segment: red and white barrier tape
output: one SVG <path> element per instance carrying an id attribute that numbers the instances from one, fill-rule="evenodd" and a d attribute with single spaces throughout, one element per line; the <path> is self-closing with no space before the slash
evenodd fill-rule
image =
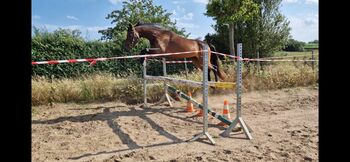
<path id="1" fill-rule="evenodd" d="M 166 61 L 167 64 L 172 63 L 192 63 L 192 61 Z"/>
<path id="2" fill-rule="evenodd" d="M 135 58 L 139 58 L 146 57 L 144 58 L 151 57 L 156 57 L 165 56 L 178 55 L 191 53 L 207 51 L 205 50 L 201 50 L 199 51 L 191 51 L 185 52 L 167 53 L 157 54 L 141 55 L 125 56 L 106 58 L 94 58 L 80 59 L 62 60 L 41 61 L 36 62 L 32 62 L 32 65 L 45 64 L 54 64 L 67 63 L 84 62 L 91 62 L 90 65 L 92 65 L 96 63 L 96 61 L 103 61 L 115 59 L 120 59 Z"/>
<path id="3" fill-rule="evenodd" d="M 279 60 L 263 59 L 258 59 L 244 58 L 242 59 L 241 57 L 241 60 L 246 61 L 262 61 L 277 62 L 296 62 L 294 61 L 299 62 L 297 61 L 304 62 L 316 62 L 319 60 Z M 233 56 L 226 54 L 212 51 L 213 54 L 223 55 L 223 56 L 232 58 L 236 59 L 240 59 L 239 58 L 238 56 Z"/>
<path id="4" fill-rule="evenodd" d="M 269 57 L 259 58 L 262 59 L 277 59 L 290 58 L 305 57 L 310 56 L 308 57 L 312 57 L 312 54 L 309 54 L 305 55 L 297 55 L 287 56 L 273 57 Z M 314 55 L 314 57 L 318 57 L 318 55 Z"/>
<path id="5" fill-rule="evenodd" d="M 205 50 L 201 50 L 199 51 L 193 51 L 183 52 L 169 53 L 155 54 L 141 55 L 125 56 L 106 58 L 92 58 L 80 59 L 60 60 L 40 61 L 36 62 L 32 62 L 32 65 L 45 64 L 54 64 L 67 63 L 86 62 L 90 62 L 90 65 L 92 65 L 96 63 L 96 61 L 103 61 L 115 59 L 125 59 L 130 58 L 155 57 L 165 56 L 178 55 L 191 53 L 207 51 Z M 240 58 L 237 56 L 233 56 L 226 54 L 212 51 L 213 54 L 224 55 L 222 56 L 230 57 L 235 59 L 239 59 L 245 61 L 262 61 L 279 62 L 277 61 L 283 62 L 281 61 L 288 62 L 299 61 L 303 62 L 312 61 L 319 61 L 317 60 L 276 60 L 260 59 Z M 167 61 L 167 63 L 185 63 L 185 61 L 173 61 Z M 186 61 L 187 62 L 189 63 L 193 61 Z"/>
<path id="6" fill-rule="evenodd" d="M 188 60 L 190 61 L 180 60 L 170 60 L 166 61 L 167 64 L 171 64 L 182 63 L 192 63 L 192 61 Z M 150 61 L 162 62 L 162 60 L 156 59 L 150 59 Z"/>

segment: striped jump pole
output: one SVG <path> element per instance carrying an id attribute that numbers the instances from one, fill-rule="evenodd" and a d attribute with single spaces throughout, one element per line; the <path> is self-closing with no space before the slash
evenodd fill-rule
<path id="1" fill-rule="evenodd" d="M 189 101 L 194 104 L 194 106 L 199 108 L 203 110 L 203 105 L 199 103 L 195 100 L 184 93 L 169 85 L 167 85 L 170 92 L 175 93 L 181 97 L 182 98 L 188 101 Z M 207 111 L 208 113 L 209 114 L 219 120 L 228 125 L 230 125 L 232 122 L 226 119 L 226 118 L 211 110 L 212 109 L 208 107 Z"/>

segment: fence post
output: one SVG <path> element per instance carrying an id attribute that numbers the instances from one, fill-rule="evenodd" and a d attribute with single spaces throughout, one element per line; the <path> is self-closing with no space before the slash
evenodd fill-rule
<path id="1" fill-rule="evenodd" d="M 260 59 L 259 55 L 259 51 L 257 51 L 257 56 L 258 62 L 257 60 L 258 66 L 258 72 L 260 72 L 260 60 L 258 59 Z"/>
<path id="2" fill-rule="evenodd" d="M 188 71 L 187 64 L 187 60 L 188 59 L 184 58 L 185 64 L 184 62 L 185 67 L 186 77 L 187 80 L 188 78 Z"/>
<path id="3" fill-rule="evenodd" d="M 312 70 L 314 70 L 314 51 L 312 48 L 312 56 L 311 60 L 313 60 L 311 63 L 312 63 Z"/>
<path id="4" fill-rule="evenodd" d="M 143 75 L 144 79 L 143 81 L 144 95 L 144 106 L 145 108 L 149 107 L 147 105 L 147 96 L 146 98 L 147 94 L 147 85 L 146 74 L 147 76 L 146 72 L 147 58 L 145 57 L 143 64 Z"/>

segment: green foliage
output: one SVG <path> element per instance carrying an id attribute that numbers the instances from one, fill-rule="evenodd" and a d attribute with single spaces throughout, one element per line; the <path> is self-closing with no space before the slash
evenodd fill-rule
<path id="1" fill-rule="evenodd" d="M 286 19 L 280 12 L 278 9 L 281 2 L 281 0 L 254 0 L 255 3 L 259 5 L 259 14 L 255 15 L 252 19 L 235 23 L 235 33 L 234 37 L 235 43 L 243 43 L 243 56 L 248 57 L 257 58 L 257 53 L 259 50 L 260 57 L 267 57 L 271 56 L 275 52 L 281 50 L 286 44 L 290 36 L 290 30 L 289 23 Z M 216 46 L 218 51 L 229 52 L 228 30 L 227 26 L 223 24 L 218 22 L 214 27 L 216 33 L 206 35 L 205 40 L 212 43 Z"/>
<path id="2" fill-rule="evenodd" d="M 258 14 L 258 5 L 252 0 L 210 0 L 207 6 L 207 11 L 205 15 L 213 17 L 220 24 L 227 23 L 242 21 L 250 20 Z"/>
<path id="3" fill-rule="evenodd" d="M 80 35 L 81 32 L 77 30 L 59 29 L 52 33 L 42 30 L 36 28 L 32 40 L 32 60 L 35 61 L 58 60 L 78 59 L 87 58 L 112 57 L 123 55 L 119 49 L 115 48 L 115 46 L 112 42 L 90 41 L 85 41 Z M 80 63 L 70 63 L 51 65 L 36 65 L 32 66 L 32 74 L 41 76 L 54 77 L 72 77 L 79 76 L 82 74 L 89 74 L 97 72 L 107 72 L 122 76 L 128 74 L 133 71 L 141 71 L 141 66 L 137 60 L 133 59 L 127 59 L 129 60 L 117 61 L 99 61 L 91 67 L 88 62 Z"/>
<path id="4" fill-rule="evenodd" d="M 316 40 L 308 42 L 308 44 L 319 44 L 319 40 Z"/>
<path id="5" fill-rule="evenodd" d="M 102 39 L 110 40 L 111 39 L 116 41 L 118 45 L 122 45 L 122 40 L 126 40 L 126 33 L 129 23 L 134 25 L 138 22 L 153 23 L 158 23 L 161 25 L 170 29 L 179 35 L 186 36 L 184 28 L 179 29 L 175 26 L 177 22 L 172 22 L 170 18 L 171 13 L 169 13 L 160 6 L 153 5 L 153 0 L 130 0 L 128 1 L 122 1 L 123 5 L 122 9 L 112 11 L 105 19 L 111 19 L 111 24 L 115 23 L 114 27 L 99 31 L 103 35 Z"/>
<path id="6" fill-rule="evenodd" d="M 318 43 L 312 43 L 308 42 L 310 43 L 305 44 L 304 49 L 318 49 L 319 45 Z"/>
<path id="7" fill-rule="evenodd" d="M 304 51 L 304 46 L 307 44 L 304 42 L 298 41 L 293 39 L 289 39 L 287 44 L 283 50 L 286 51 L 297 51 L 301 52 Z"/>
<path id="8" fill-rule="evenodd" d="M 32 61 L 64 60 L 73 59 L 112 57 L 130 55 L 134 55 L 131 53 L 124 53 L 111 41 L 106 42 L 98 41 L 85 41 L 80 35 L 81 31 L 77 30 L 59 29 L 51 33 L 34 27 L 34 35 L 32 39 Z M 138 59 L 124 59 L 120 60 L 98 61 L 95 65 L 90 66 L 89 62 L 73 63 L 67 63 L 51 65 L 32 65 L 32 76 L 45 76 L 49 78 L 60 78 L 64 77 L 68 78 L 73 77 L 78 77 L 84 74 L 89 74 L 105 72 L 113 74 L 120 77 L 133 75 L 142 76 L 142 65 Z M 148 73 L 152 75 L 162 75 L 162 64 L 159 62 L 149 62 L 148 67 Z M 170 74 L 179 73 L 179 69 L 184 69 L 182 64 L 178 64 L 174 65 L 168 65 L 167 72 Z M 193 65 L 188 65 L 189 69 L 194 69 Z M 139 48 L 134 50 L 136 51 L 142 48 Z M 135 54 L 139 53 L 134 52 Z"/>

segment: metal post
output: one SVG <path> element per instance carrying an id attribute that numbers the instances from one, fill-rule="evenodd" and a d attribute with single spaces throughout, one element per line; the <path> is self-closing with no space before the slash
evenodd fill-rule
<path id="1" fill-rule="evenodd" d="M 311 63 L 312 63 L 312 70 L 314 70 L 314 54 L 314 50 L 312 50 L 312 56 L 311 60 L 313 60 Z"/>
<path id="2" fill-rule="evenodd" d="M 206 136 L 212 144 L 215 144 L 215 142 L 211 136 L 208 132 L 208 92 L 209 88 L 208 77 L 208 49 L 209 49 L 208 45 L 205 45 L 205 47 L 206 51 L 204 51 L 203 62 L 203 113 L 204 111 L 203 118 L 203 132 L 197 135 L 189 141 L 193 141 L 196 140 L 202 136 Z"/>
<path id="3" fill-rule="evenodd" d="M 237 76 L 236 87 L 237 103 L 236 108 L 237 106 L 237 112 L 236 117 L 232 122 L 230 126 L 220 135 L 225 136 L 229 136 L 235 126 L 239 123 L 243 129 L 244 132 L 248 139 L 252 139 L 252 137 L 249 131 L 252 131 L 250 127 L 246 124 L 241 116 L 241 100 L 242 90 L 241 92 L 242 84 L 242 43 L 238 43 L 237 46 L 237 57 L 238 55 L 237 64 L 237 70 L 236 74 Z"/>
<path id="4" fill-rule="evenodd" d="M 184 62 L 185 68 L 185 75 L 187 81 L 188 79 L 188 71 L 187 64 L 187 60 L 188 59 L 184 58 L 185 64 Z M 189 86 L 188 88 L 187 86 L 187 92 L 191 91 L 190 90 Z"/>
<path id="5" fill-rule="evenodd" d="M 242 79 L 242 48 L 242 43 L 238 43 L 240 44 L 237 44 L 238 57 L 239 57 L 237 61 L 236 81 L 236 89 L 237 101 L 236 105 L 237 109 L 237 116 L 240 117 L 241 117 L 241 95 Z"/>
<path id="6" fill-rule="evenodd" d="M 259 57 L 260 59 L 259 55 L 259 51 L 257 52 L 257 56 L 258 62 L 257 60 L 258 66 L 258 73 L 260 70 L 260 62 Z"/>
<path id="7" fill-rule="evenodd" d="M 161 104 L 165 99 L 168 103 L 170 107 L 173 107 L 172 103 L 170 99 L 171 99 L 170 95 L 168 93 L 168 84 L 167 86 L 165 79 L 164 81 L 164 95 L 156 105 Z M 163 76 L 165 77 L 167 76 L 166 67 L 166 58 L 162 58 L 163 72 Z"/>
<path id="8" fill-rule="evenodd" d="M 145 108 L 149 107 L 147 105 L 147 96 L 146 98 L 147 94 L 147 85 L 146 74 L 147 76 L 146 72 L 147 58 L 145 58 L 143 64 L 143 75 L 144 79 L 143 81 L 144 95 L 144 108 Z"/>
<path id="9" fill-rule="evenodd" d="M 166 83 L 166 81 L 164 81 L 164 86 L 165 96 L 164 94 L 165 98 L 169 104 L 170 108 L 171 107 L 173 106 L 171 100 L 170 102 L 170 97 L 168 93 L 168 87 Z M 163 66 L 163 76 L 167 76 L 166 63 L 166 58 L 162 58 Z"/>
<path id="10" fill-rule="evenodd" d="M 209 84 L 208 83 L 208 51 L 205 51 L 203 61 L 203 102 L 204 110 L 203 108 L 204 113 L 203 122 L 204 123 L 203 132 L 206 133 L 208 128 L 208 95 Z"/>
<path id="11" fill-rule="evenodd" d="M 187 64 L 187 60 L 188 59 L 184 58 L 185 64 L 184 62 L 185 66 L 186 78 L 187 80 L 188 78 L 188 71 Z"/>

